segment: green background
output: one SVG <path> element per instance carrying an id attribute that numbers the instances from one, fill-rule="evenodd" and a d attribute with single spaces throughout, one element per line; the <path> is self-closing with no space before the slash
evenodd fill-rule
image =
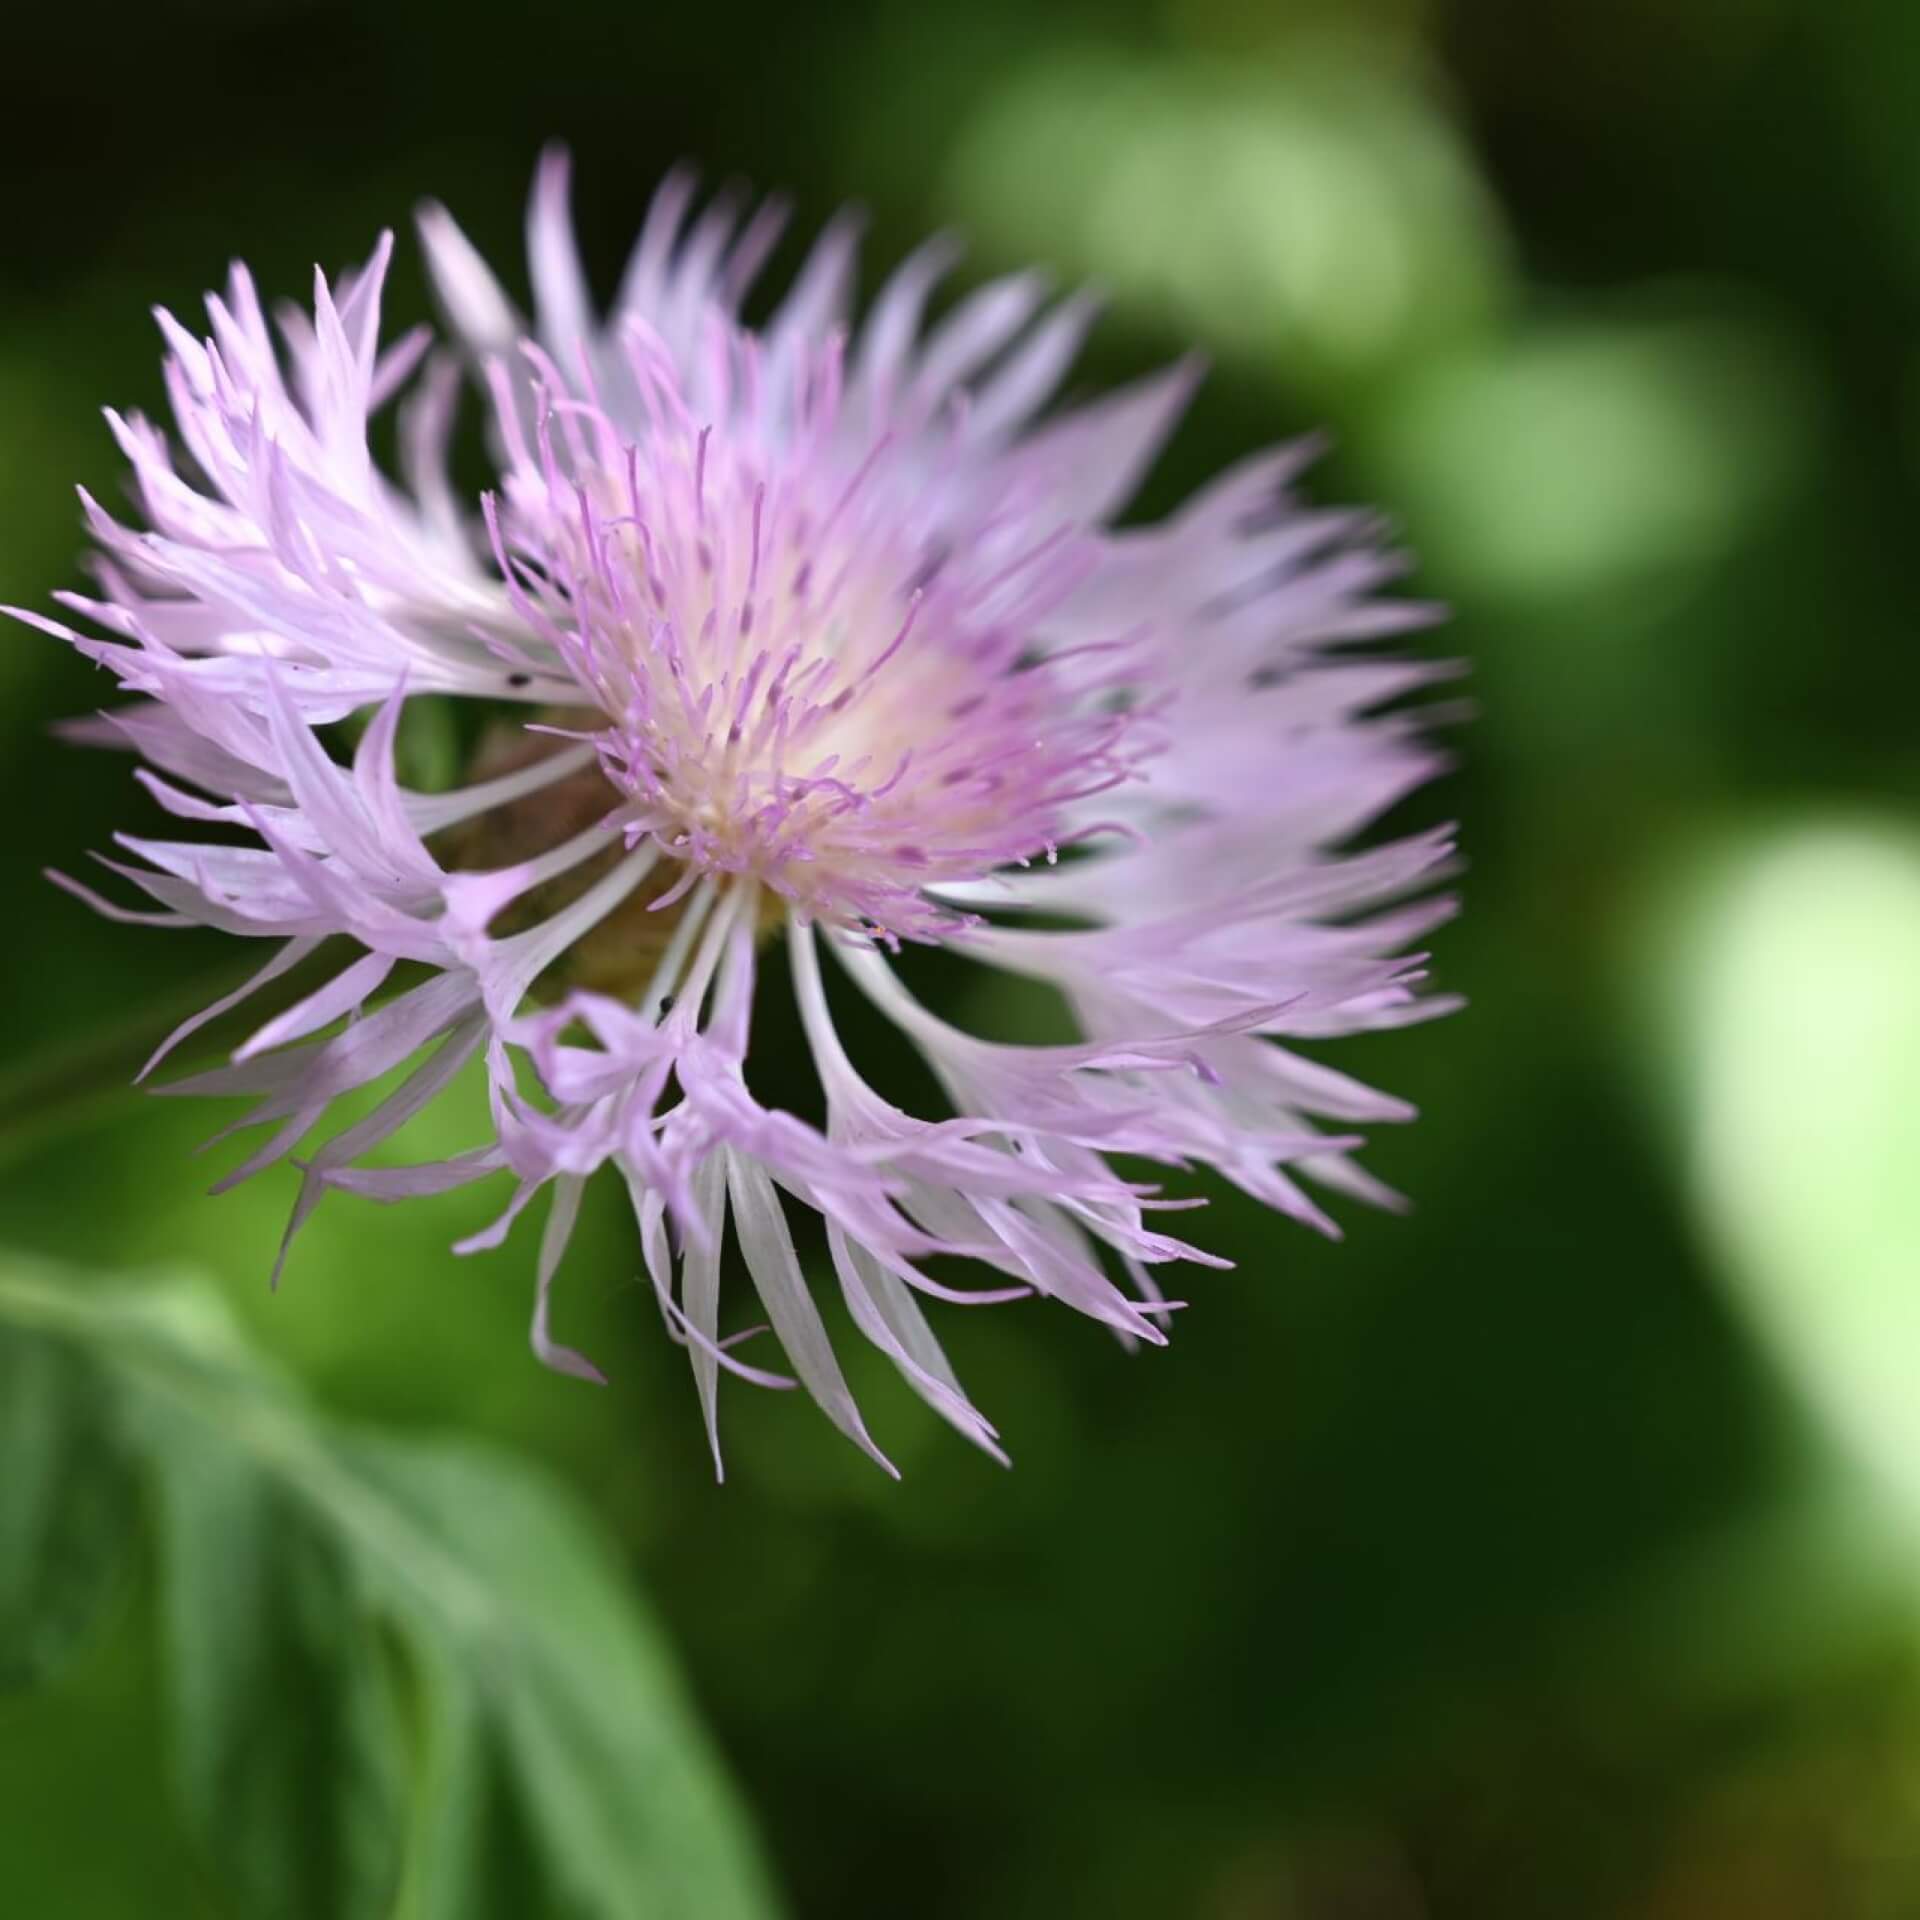
<path id="1" fill-rule="evenodd" d="M 117 1091 L 122 1044 L 230 956 L 220 942 L 106 926 L 38 877 L 152 818 L 123 761 L 59 745 L 48 726 L 106 696 L 91 668 L 23 628 L 1 644 L 0 1242 L 90 1269 L 196 1264 L 215 1273 L 252 1338 L 336 1414 L 506 1443 L 571 1480 L 653 1607 L 795 1914 L 1196 1916 L 1196 1920 L 1707 1920 L 1920 1914 L 1920 1570 L 1908 1519 L 1920 1481 L 1920 1054 L 1920 587 L 1920 20 L 1907 0 L 1366 0 L 677 7 L 442 8 L 204 0 L 174 7 L 27 8 L 8 25 L 13 101 L 0 125 L 0 598 L 38 607 L 77 574 L 76 481 L 120 498 L 101 404 L 161 407 L 152 303 L 186 314 L 236 254 L 285 296 L 439 196 L 517 287 L 522 204 L 540 143 L 570 142 L 585 255 L 607 289 L 655 180 L 676 158 L 794 192 L 804 232 L 849 198 L 872 211 L 866 284 L 933 225 L 969 236 L 968 277 L 1035 258 L 1112 295 L 1079 382 L 1124 377 L 1199 342 L 1214 370 L 1142 504 L 1155 511 L 1237 456 L 1315 425 L 1332 431 L 1315 497 L 1383 505 L 1454 618 L 1423 647 L 1472 662 L 1456 770 L 1397 819 L 1463 822 L 1467 913 L 1435 942 L 1440 980 L 1472 1003 L 1451 1021 L 1342 1046 L 1337 1061 L 1420 1104 L 1369 1162 L 1417 1202 L 1405 1220 L 1346 1210 L 1337 1247 L 1221 1193 L 1198 1228 L 1238 1269 L 1192 1275 L 1171 1349 L 1130 1358 L 1093 1326 L 1033 1303 L 938 1319 L 956 1366 L 1016 1457 L 1010 1475 L 966 1449 L 849 1339 L 847 1366 L 905 1483 L 889 1483 L 791 1395 L 723 1395 L 729 1483 L 715 1488 L 684 1357 L 662 1337 L 615 1194 L 598 1193 L 562 1282 L 561 1329 L 613 1378 L 606 1393 L 540 1371 L 524 1346 L 534 1235 L 467 1262 L 446 1254 L 487 1198 L 322 1209 L 275 1298 L 264 1288 L 293 1176 L 205 1198 L 234 1149 L 189 1158 L 220 1115 Z M 30 1914 L 239 1914 L 176 1821 L 150 1570 L 136 1574 L 52 1685 L 0 1703 L 0 1908 Z M 799 1102 L 805 1072 L 774 1006 L 755 1045 L 769 1093 Z M 990 1023 L 1044 1017 L 955 975 L 946 1004 Z M 418 246 L 403 232 L 390 315 L 428 314 Z M 433 1117 L 413 1144 L 469 1145 L 473 1101 Z M 535 1876 L 516 1911 L 654 1911 L 576 1908 Z"/>

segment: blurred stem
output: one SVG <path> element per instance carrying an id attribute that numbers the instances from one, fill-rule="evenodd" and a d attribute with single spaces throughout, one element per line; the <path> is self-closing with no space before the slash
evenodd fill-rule
<path id="1" fill-rule="evenodd" d="M 82 1038 L 41 1050 L 0 1075 L 0 1168 L 60 1139 L 85 1132 L 109 1118 L 136 1093 L 135 1077 L 163 1042 L 183 1022 L 238 987 L 260 967 L 260 956 L 249 954 L 243 963 L 223 965 L 166 994 L 152 997 L 123 1021 L 93 1026 Z M 180 1068 L 203 1062 L 220 1052 L 233 1023 L 246 1019 L 255 1024 L 306 996 L 336 963 L 324 948 L 237 1009 L 194 1034 L 170 1060 Z"/>

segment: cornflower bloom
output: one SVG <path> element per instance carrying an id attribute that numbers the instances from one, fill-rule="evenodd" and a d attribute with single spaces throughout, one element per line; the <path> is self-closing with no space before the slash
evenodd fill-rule
<path id="1" fill-rule="evenodd" d="M 109 413 L 146 527 L 126 526 L 83 495 L 101 586 L 61 600 L 88 629 L 21 614 L 110 670 L 134 701 L 87 725 L 141 754 L 140 781 L 169 816 L 226 830 L 216 838 L 125 837 L 105 867 L 152 902 L 138 911 L 63 883 L 111 917 L 272 942 L 267 964 L 160 1050 L 325 952 L 340 964 L 211 1069 L 165 1091 L 246 1097 L 266 1136 L 223 1187 L 289 1159 L 343 1096 L 391 1080 L 372 1109 L 304 1154 L 287 1241 L 331 1188 L 391 1201 L 508 1175 L 506 1211 L 459 1250 L 487 1247 L 547 1188 L 530 1337 L 544 1363 L 601 1378 L 550 1330 L 550 1295 L 589 1177 L 610 1164 L 630 1191 L 645 1268 L 670 1334 L 686 1345 L 715 1455 L 718 1376 L 793 1384 L 740 1358 L 719 1313 L 729 1238 L 793 1371 L 836 1426 L 885 1465 L 853 1402 L 790 1227 L 795 1207 L 816 1214 L 847 1315 L 944 1418 L 997 1457 L 995 1433 L 956 1381 L 919 1303 L 1049 1295 L 1146 1344 L 1165 1341 L 1161 1265 L 1210 1258 L 1156 1224 L 1174 1201 L 1114 1163 L 1209 1168 L 1280 1212 L 1335 1231 L 1299 1179 L 1383 1203 L 1395 1198 L 1354 1164 L 1355 1127 L 1411 1111 L 1293 1048 L 1442 1011 L 1407 948 L 1450 910 L 1422 893 L 1450 856 L 1442 832 L 1342 850 L 1440 764 L 1397 699 L 1445 670 L 1359 649 L 1431 617 L 1376 591 L 1400 570 L 1369 514 L 1305 510 L 1288 491 L 1308 448 L 1253 458 L 1159 525 L 1113 526 L 1195 383 L 1186 363 L 1099 402 L 1048 411 L 1094 312 L 1020 273 L 925 316 L 953 255 L 939 239 L 909 258 L 853 327 L 854 222 L 830 224 L 759 331 L 738 316 L 783 220 L 672 176 L 657 194 L 609 315 L 596 314 L 572 238 L 564 157 L 540 169 L 528 222 L 535 319 L 527 325 L 443 209 L 420 222 L 455 344 L 377 338 L 391 243 L 271 328 L 240 265 L 198 337 L 164 312 L 165 380 L 186 467 L 154 424 Z M 1073 1044 L 1004 1045 L 950 1025 L 905 984 L 904 949 L 930 943 L 1056 989 L 1080 1033 Z M 746 1081 L 757 974 L 779 947 L 825 1103 L 820 1126 L 761 1104 Z M 882 1097 L 843 1043 L 822 951 L 939 1081 L 952 1112 L 918 1116 Z M 447 1161 L 396 1165 L 379 1150 L 479 1057 L 490 1089 L 490 1137 Z M 472 702 L 464 782 L 442 791 L 403 785 L 395 745 L 421 702 Z M 456 493 L 447 456 L 464 368 L 486 393 L 498 482 L 475 503 Z M 368 422 L 399 399 L 397 479 L 374 462 Z M 929 1266 L 953 1257 L 987 1271 L 985 1289 Z"/>

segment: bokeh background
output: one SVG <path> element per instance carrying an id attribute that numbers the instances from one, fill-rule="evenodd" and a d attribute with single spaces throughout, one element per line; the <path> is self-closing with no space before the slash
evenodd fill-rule
<path id="1" fill-rule="evenodd" d="M 485 1198 L 322 1209 L 276 1298 L 264 1287 L 293 1175 L 208 1199 L 207 1112 L 123 1092 L 126 1047 L 228 957 L 219 946 L 103 925 L 38 878 L 149 816 L 123 762 L 49 737 L 104 692 L 85 665 L 24 629 L 0 644 L 0 1241 L 94 1270 L 195 1263 L 215 1273 L 252 1336 L 328 1408 L 396 1428 L 481 1434 L 549 1463 L 591 1504 L 657 1615 L 797 1916 L 1192 1916 L 1194 1920 L 1894 1920 L 1920 1905 L 1920 686 L 1920 20 L 1908 0 L 1118 0 L 539 9 L 203 0 L 17 11 L 0 145 L 0 598 L 37 606 L 76 574 L 76 480 L 118 498 L 102 403 L 160 407 L 152 303 L 186 312 L 241 254 L 271 293 L 299 294 L 433 194 L 517 277 L 520 214 L 538 146 L 568 140 L 586 256 L 608 287 L 656 177 L 676 159 L 795 191 L 803 231 L 850 197 L 872 210 L 868 282 L 930 226 L 964 230 L 971 276 L 1037 258 L 1112 294 L 1082 382 L 1126 376 L 1198 341 L 1214 370 L 1142 505 L 1162 508 L 1216 467 L 1281 436 L 1327 427 L 1316 496 L 1384 505 L 1455 617 L 1422 645 L 1473 663 L 1458 770 L 1403 817 L 1464 823 L 1468 912 L 1436 945 L 1468 1012 L 1339 1056 L 1423 1108 L 1372 1160 L 1418 1203 L 1405 1220 L 1348 1211 L 1337 1247 L 1219 1194 L 1206 1233 L 1239 1269 L 1194 1276 L 1171 1350 L 1129 1358 L 1088 1324 L 1037 1305 L 944 1315 L 940 1334 L 1017 1459 L 1009 1475 L 969 1451 L 850 1343 L 848 1365 L 906 1482 L 887 1482 L 791 1396 L 728 1395 L 729 1484 L 715 1488 L 682 1356 L 662 1338 L 615 1195 L 592 1211 L 564 1281 L 568 1331 L 614 1378 L 603 1394 L 538 1370 L 523 1341 L 532 1246 L 453 1261 Z M 139 1578 L 52 1685 L 0 1703 L 0 1908 L 72 1916 L 231 1912 L 173 1817 L 150 1578 Z M 429 314 L 418 250 L 403 239 L 391 313 Z M 955 979 L 949 1002 L 977 1018 L 1030 1018 Z M 518 1912 L 566 1911 L 534 1878 Z M 432 1122 L 464 1145 L 472 1109 Z"/>

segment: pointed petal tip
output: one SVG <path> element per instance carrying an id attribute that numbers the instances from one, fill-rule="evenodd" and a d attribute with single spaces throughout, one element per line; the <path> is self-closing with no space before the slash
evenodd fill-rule
<path id="1" fill-rule="evenodd" d="M 530 1343 L 539 1362 L 551 1370 L 605 1388 L 609 1383 L 607 1376 L 593 1363 L 577 1351 L 545 1339 L 536 1334 Z"/>

